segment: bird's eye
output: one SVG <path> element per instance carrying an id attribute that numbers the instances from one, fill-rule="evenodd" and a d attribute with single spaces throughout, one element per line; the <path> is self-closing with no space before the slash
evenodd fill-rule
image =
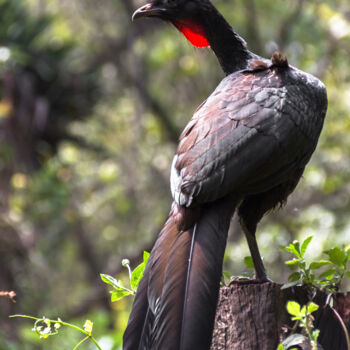
<path id="1" fill-rule="evenodd" d="M 178 5 L 178 0 L 168 0 L 168 5 L 174 7 Z"/>

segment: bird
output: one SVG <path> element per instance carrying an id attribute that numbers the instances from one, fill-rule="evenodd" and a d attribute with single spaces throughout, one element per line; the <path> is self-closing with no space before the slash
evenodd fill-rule
<path id="1" fill-rule="evenodd" d="M 255 270 L 255 284 L 269 281 L 259 251 L 256 239 L 256 228 L 263 215 L 276 207 L 284 204 L 297 185 L 317 145 L 327 111 L 327 92 L 324 84 L 315 77 L 292 66 L 281 53 L 275 52 L 269 60 L 248 50 L 246 43 L 232 28 L 209 0 L 153 0 L 134 12 L 133 20 L 144 17 L 155 17 L 172 24 L 196 47 L 210 47 L 214 52 L 226 76 L 212 93 L 196 110 L 180 136 L 177 150 L 172 162 L 170 183 L 173 200 L 168 218 L 155 243 L 137 291 L 127 326 L 123 336 L 123 350 L 208 350 L 210 346 L 218 297 L 224 255 L 231 218 L 236 211 L 247 240 Z"/>

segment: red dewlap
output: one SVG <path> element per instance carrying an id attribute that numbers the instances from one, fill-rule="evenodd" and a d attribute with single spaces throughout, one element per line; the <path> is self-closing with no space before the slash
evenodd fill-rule
<path id="1" fill-rule="evenodd" d="M 209 46 L 209 43 L 206 37 L 206 35 L 203 27 L 197 23 L 189 20 L 185 20 L 187 21 L 174 21 L 173 23 L 176 27 L 187 39 L 191 44 L 197 47 L 205 47 Z"/>

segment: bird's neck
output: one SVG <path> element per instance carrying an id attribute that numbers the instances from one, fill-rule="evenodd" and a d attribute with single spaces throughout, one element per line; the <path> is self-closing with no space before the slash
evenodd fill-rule
<path id="1" fill-rule="evenodd" d="M 202 16 L 201 22 L 205 31 L 207 39 L 211 48 L 216 55 L 223 70 L 227 75 L 239 70 L 247 68 L 249 61 L 257 55 L 255 55 L 247 49 L 245 41 L 236 33 L 234 32 L 232 28 L 220 13 L 213 7 L 207 15 Z"/>

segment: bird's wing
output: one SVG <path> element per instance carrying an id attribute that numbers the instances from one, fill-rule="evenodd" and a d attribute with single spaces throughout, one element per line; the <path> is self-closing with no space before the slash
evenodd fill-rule
<path id="1" fill-rule="evenodd" d="M 247 194 L 265 191 L 287 179 L 295 168 L 305 166 L 316 146 L 323 123 L 327 100 L 324 86 L 316 79 L 291 67 L 280 69 L 271 67 L 261 71 L 242 71 L 226 77 L 209 98 L 199 107 L 181 135 L 177 152 L 172 165 L 171 184 L 174 200 L 180 205 L 189 206 L 193 203 L 202 203 L 215 200 L 231 192 Z"/>

